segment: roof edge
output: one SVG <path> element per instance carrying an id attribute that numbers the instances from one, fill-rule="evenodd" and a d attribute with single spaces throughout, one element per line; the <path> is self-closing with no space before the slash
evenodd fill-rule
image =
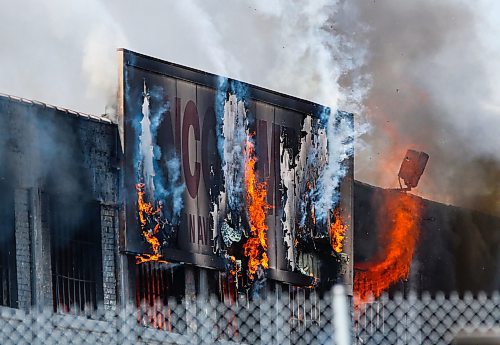
<path id="1" fill-rule="evenodd" d="M 86 113 L 76 111 L 66 108 L 49 104 L 47 103 L 36 100 L 32 100 L 20 97 L 2 93 L 0 93 L 0 98 L 7 99 L 7 100 L 34 106 L 47 108 L 85 119 L 98 122 L 110 124 L 117 124 L 110 119 L 104 117 Z"/>

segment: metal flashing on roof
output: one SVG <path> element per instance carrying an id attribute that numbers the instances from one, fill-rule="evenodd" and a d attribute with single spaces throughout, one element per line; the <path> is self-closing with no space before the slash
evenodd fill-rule
<path id="1" fill-rule="evenodd" d="M 43 107 L 56 110 L 63 113 L 74 115 L 74 116 L 94 121 L 115 125 L 116 123 L 107 118 L 81 112 L 79 112 L 62 107 L 56 106 L 35 100 L 31 100 L 11 95 L 0 93 L 0 98 L 4 98 L 9 100 L 34 106 Z"/>
<path id="2" fill-rule="evenodd" d="M 129 50 L 122 48 L 117 49 L 123 53 L 124 65 L 130 67 L 149 72 L 164 76 L 168 76 L 177 79 L 183 80 L 210 88 L 217 89 L 221 78 L 230 79 L 229 78 L 171 62 L 148 56 Z M 250 94 L 252 99 L 290 110 L 298 111 L 315 116 L 323 109 L 328 107 L 310 101 L 258 86 L 252 84 L 241 82 L 245 84 L 248 89 L 251 90 Z"/>

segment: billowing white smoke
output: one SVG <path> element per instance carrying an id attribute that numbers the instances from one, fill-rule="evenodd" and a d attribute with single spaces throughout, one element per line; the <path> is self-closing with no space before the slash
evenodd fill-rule
<path id="1" fill-rule="evenodd" d="M 316 217 L 318 221 L 326 221 L 328 216 L 328 212 L 336 207 L 340 197 L 339 187 L 349 168 L 349 164 L 348 159 L 354 155 L 354 139 L 355 133 L 351 114 L 340 112 L 333 114 L 329 114 L 326 130 L 327 133 L 328 147 L 326 154 L 327 158 L 327 162 L 322 170 L 316 187 L 313 192 Z"/>
<path id="2" fill-rule="evenodd" d="M 144 180 L 146 194 L 153 196 L 155 191 L 154 184 L 154 180 L 155 172 L 153 160 L 153 137 L 151 132 L 150 109 L 150 96 L 145 81 L 144 84 L 142 112 L 143 117 L 140 123 L 141 129 L 141 133 L 139 137 L 140 157 L 140 169 L 143 170 L 139 172 Z"/>
<path id="3" fill-rule="evenodd" d="M 96 0 L 72 2 L 71 6 L 60 0 L 45 4 L 29 1 L 22 10 L 25 19 L 41 25 L 32 25 L 36 30 L 26 43 L 33 46 L 40 41 L 36 34 L 41 33 L 45 41 L 50 40 L 52 44 L 41 44 L 48 49 L 39 51 L 45 58 L 64 57 L 64 63 L 48 60 L 48 64 L 64 70 L 59 73 L 52 67 L 47 75 L 38 68 L 34 75 L 29 75 L 16 93 L 76 108 L 80 110 L 101 113 L 108 102 L 115 94 L 107 89 L 116 82 L 115 48 L 122 46 L 161 58 L 235 78 L 321 103 L 333 109 L 359 110 L 354 105 L 368 84 L 355 84 L 361 79 L 352 72 L 363 63 L 364 49 L 353 39 L 348 40 L 341 27 L 344 2 L 324 0 L 305 2 L 296 0 L 286 1 L 245 0 L 240 2 L 226 0 L 216 1 L 193 1 L 148 3 L 146 12 L 137 11 L 137 2 L 112 0 L 105 3 Z M 65 85 L 63 94 L 60 87 L 54 88 L 56 96 L 25 92 L 25 85 L 40 86 L 39 91 L 48 90 L 47 85 Z M 16 11 L 17 4 L 11 3 L 3 13 L 8 27 L 16 28 L 15 15 L 9 15 L 9 10 Z M 82 84 L 93 93 L 85 104 L 74 100 L 82 98 Z M 78 83 L 68 79 L 64 82 L 61 76 L 76 76 L 82 80 Z M 23 79 L 22 74 L 4 78 L 18 81 Z M 39 74 L 46 83 L 34 82 Z M 20 42 L 9 38 L 8 33 L 5 42 Z M 69 47 L 59 44 L 68 40 Z M 29 53 L 18 56 L 34 56 Z M 68 101 L 60 100 L 63 95 Z M 4 50 L 10 52 L 8 45 Z M 78 66 L 71 65 L 74 60 Z"/>
<path id="4" fill-rule="evenodd" d="M 157 201 L 161 201 L 168 206 L 167 210 L 169 221 L 175 224 L 180 220 L 180 216 L 183 206 L 183 195 L 185 186 L 181 178 L 181 169 L 180 160 L 173 147 L 165 152 L 162 152 L 157 142 L 158 129 L 164 118 L 165 113 L 170 109 L 170 102 L 163 103 L 164 92 L 161 87 L 155 87 L 150 90 L 147 86 L 146 81 L 144 81 L 142 112 L 143 117 L 140 122 L 139 148 L 140 150 L 137 166 L 140 170 L 138 173 L 144 180 L 146 194 L 152 197 Z M 151 101 L 158 103 L 152 112 Z"/>
<path id="5" fill-rule="evenodd" d="M 248 130 L 247 115 L 244 102 L 242 99 L 245 91 L 243 86 L 236 83 L 233 87 L 238 94 L 230 94 L 226 100 L 227 90 L 227 80 L 223 80 L 220 85 L 219 91 L 215 100 L 217 107 L 217 123 L 218 127 L 217 142 L 217 147 L 221 155 L 223 178 L 224 176 L 224 190 L 220 194 L 212 207 L 212 218 L 214 221 L 214 228 L 221 230 L 224 241 L 227 247 L 233 242 L 241 240 L 242 231 L 239 227 L 239 219 L 231 219 L 231 216 L 236 216 L 240 212 L 245 199 L 244 192 L 244 180 L 245 162 L 243 158 L 243 149 L 245 144 L 248 139 Z M 223 109 L 219 108 L 221 103 L 223 104 Z"/>
<path id="6" fill-rule="evenodd" d="M 243 199 L 243 176 L 245 169 L 245 163 L 243 157 L 243 146 L 247 139 L 246 109 L 243 101 L 237 99 L 236 95 L 230 95 L 224 106 L 224 119 L 223 124 L 224 150 L 222 171 L 224 175 L 226 192 L 230 209 L 236 211 L 240 206 Z"/>
<path id="7" fill-rule="evenodd" d="M 389 155 L 395 163 L 385 168 L 397 172 L 399 160 L 410 144 L 427 143 L 417 146 L 435 158 L 427 168 L 419 187 L 428 197 L 441 195 L 440 200 L 452 202 L 471 200 L 479 193 L 491 195 L 487 203 L 493 205 L 498 198 L 498 188 L 493 194 L 490 187 L 496 182 L 499 162 L 498 137 L 500 70 L 496 58 L 500 50 L 497 39 L 499 31 L 497 15 L 500 4 L 489 0 L 480 0 L 470 4 L 463 1 L 366 1 L 322 0 L 305 2 L 296 0 L 198 0 L 146 2 L 139 12 L 136 0 L 100 0 L 48 1 L 21 0 L 5 2 L 0 12 L 2 52 L 0 59 L 0 91 L 36 99 L 86 112 L 101 113 L 115 96 L 116 74 L 115 48 L 121 46 L 171 61 L 235 78 L 325 104 L 333 109 L 343 109 L 360 115 L 363 111 L 358 106 L 370 84 L 365 76 L 372 76 L 373 85 L 366 103 L 374 129 L 365 152 L 357 151 L 357 177 L 370 183 L 390 187 L 397 179 L 374 163 Z M 387 132 L 398 133 L 402 135 L 387 141 Z M 448 200 L 450 189 L 458 196 Z M 466 186 L 458 191 L 456 185 Z M 394 154 L 394 147 L 402 147 Z"/>
<path id="8" fill-rule="evenodd" d="M 77 0 L 69 2 L 60 0 L 43 1 L 23 0 L 7 2 L 0 13 L 0 20 L 6 29 L 0 32 L 2 44 L 0 91 L 17 94 L 84 111 L 100 114 L 115 96 L 116 68 L 115 48 L 124 47 L 161 58 L 316 101 L 336 109 L 338 99 L 346 99 L 342 94 L 349 94 L 338 85 L 339 78 L 361 61 L 362 54 L 352 50 L 347 54 L 347 48 L 354 45 L 335 27 L 341 18 L 342 2 L 322 0 L 306 2 L 295 0 L 245 0 L 237 2 L 229 0 L 208 1 L 148 2 L 139 12 L 137 2 L 129 0 L 110 0 L 105 2 L 97 0 Z M 19 21 L 19 13 L 24 14 Z M 41 63 L 45 68 L 37 68 Z"/>
<path id="9" fill-rule="evenodd" d="M 155 198 L 164 201 L 168 207 L 170 221 L 176 224 L 180 219 L 180 214 L 184 206 L 183 194 L 185 189 L 185 185 L 182 181 L 181 174 L 181 167 L 180 158 L 173 147 L 167 148 L 162 152 L 157 142 L 159 128 L 162 122 L 166 121 L 165 114 L 169 111 L 171 105 L 169 101 L 165 101 L 165 92 L 162 87 L 156 86 L 149 91 L 151 101 L 152 99 L 156 104 L 155 110 L 151 113 L 151 130 L 153 139 L 154 167 L 155 171 L 159 172 L 154 179 L 155 189 Z"/>

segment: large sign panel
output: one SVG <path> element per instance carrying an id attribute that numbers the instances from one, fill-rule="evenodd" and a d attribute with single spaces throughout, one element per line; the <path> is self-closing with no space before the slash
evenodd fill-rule
<path id="1" fill-rule="evenodd" d="M 123 145 L 123 185 L 125 204 L 125 250 L 134 255 L 138 264 L 148 261 L 180 261 L 231 272 L 245 276 L 246 280 L 260 279 L 264 275 L 270 278 L 297 284 L 311 284 L 314 277 L 320 276 L 322 256 L 341 262 L 340 252 L 350 256 L 351 239 L 349 234 L 352 154 L 352 115 L 340 112 L 332 113 L 322 106 L 236 81 L 148 57 L 125 50 L 120 50 L 121 67 L 119 105 L 120 132 Z M 334 226 L 342 231 L 344 250 L 334 250 Z"/>

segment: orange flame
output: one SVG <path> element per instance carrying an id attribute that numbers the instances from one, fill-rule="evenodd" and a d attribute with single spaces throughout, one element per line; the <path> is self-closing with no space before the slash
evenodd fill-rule
<path id="1" fill-rule="evenodd" d="M 338 253 L 341 253 L 343 248 L 343 242 L 348 226 L 342 223 L 339 210 L 335 210 L 334 213 L 335 218 L 335 222 L 330 224 L 330 239 L 333 250 Z"/>
<path id="2" fill-rule="evenodd" d="M 403 193 L 390 192 L 387 196 L 385 207 L 392 219 L 392 223 L 386 236 L 385 256 L 380 262 L 369 263 L 356 265 L 356 273 L 354 281 L 355 299 L 355 305 L 359 306 L 362 303 L 367 301 L 371 298 L 377 298 L 386 290 L 401 279 L 407 278 L 409 273 L 412 259 L 419 233 L 419 221 L 421 209 L 421 205 L 416 198 Z M 379 210 L 379 218 L 385 216 L 381 214 L 383 208 Z"/>
<path id="3" fill-rule="evenodd" d="M 229 271 L 229 272 L 233 277 L 237 278 L 238 271 L 238 267 L 237 262 L 235 256 L 229 256 L 229 260 L 230 260 L 231 267 Z"/>
<path id="4" fill-rule="evenodd" d="M 161 212 L 160 206 L 155 209 L 153 204 L 145 201 L 144 183 L 135 184 L 138 197 L 137 202 L 139 221 L 142 233 L 146 241 L 150 244 L 153 254 L 144 254 L 136 255 L 136 264 L 152 261 L 167 263 L 167 261 L 161 260 L 161 254 L 159 254 L 160 243 L 155 235 L 159 232 L 160 225 L 157 220 L 152 229 L 148 229 L 148 219 L 153 218 Z"/>
<path id="5" fill-rule="evenodd" d="M 255 170 L 256 160 L 253 143 L 249 140 L 247 140 L 245 152 L 245 169 L 244 178 L 246 190 L 246 205 L 250 228 L 250 236 L 243 247 L 244 251 L 244 255 L 248 257 L 248 277 L 252 280 L 259 266 L 265 269 L 268 269 L 268 258 L 266 253 L 267 247 L 267 233 L 268 227 L 266 224 L 266 210 L 272 207 L 266 202 L 267 198 L 267 182 L 259 182 Z"/>

